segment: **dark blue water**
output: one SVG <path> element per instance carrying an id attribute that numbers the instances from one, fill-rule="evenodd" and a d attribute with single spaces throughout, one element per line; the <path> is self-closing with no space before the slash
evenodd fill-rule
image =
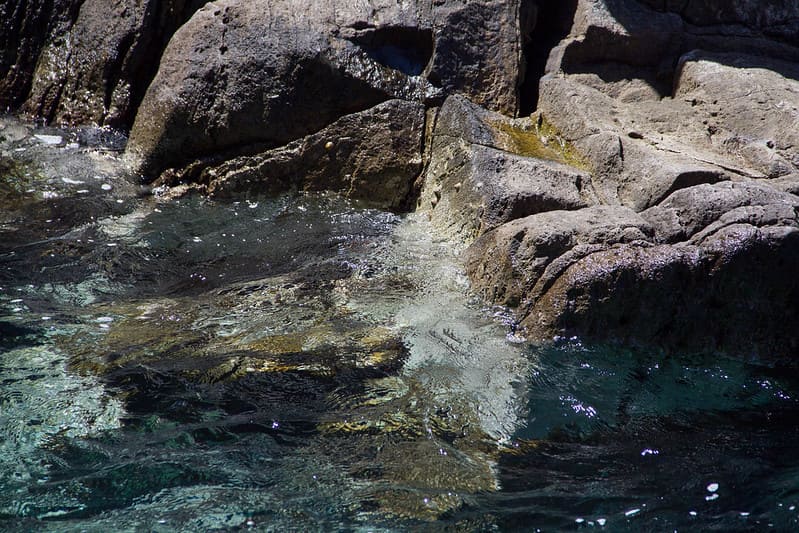
<path id="1" fill-rule="evenodd" d="M 326 195 L 301 195 L 217 203 L 192 196 L 175 200 L 139 194 L 138 187 L 114 173 L 115 159 L 85 148 L 45 147 L 26 137 L 7 148 L 38 163 L 6 173 L 0 215 L 0 528 L 11 531 L 394 531 L 398 530 L 505 531 L 791 531 L 799 528 L 799 372 L 712 354 L 679 354 L 563 340 L 546 347 L 530 345 L 511 333 L 512 315 L 471 298 L 453 245 L 437 240 L 424 220 L 390 214 Z"/>

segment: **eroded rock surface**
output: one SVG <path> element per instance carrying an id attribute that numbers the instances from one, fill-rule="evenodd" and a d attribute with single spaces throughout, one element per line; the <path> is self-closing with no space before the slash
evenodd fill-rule
<path id="1" fill-rule="evenodd" d="M 795 43 L 789 29 L 795 21 L 794 4 L 780 1 L 746 8 L 711 2 L 636 2 L 578 1 L 571 33 L 553 50 L 540 85 L 539 114 L 588 161 L 594 207 L 573 211 L 553 211 L 516 219 L 482 235 L 466 252 L 467 269 L 476 289 L 491 301 L 518 308 L 521 325 L 533 339 L 575 335 L 659 346 L 725 351 L 768 358 L 792 357 L 798 344 L 795 270 L 799 267 L 797 244 L 797 144 L 794 140 L 799 107 Z"/>
<path id="2" fill-rule="evenodd" d="M 799 263 L 799 198 L 760 185 L 723 183 L 697 186 L 675 192 L 661 205 L 637 214 L 625 207 L 596 207 L 573 212 L 548 212 L 508 223 L 478 239 L 466 254 L 468 272 L 475 287 L 492 300 L 518 308 L 522 324 L 533 338 L 543 339 L 573 335 L 660 346 L 727 351 L 770 358 L 788 356 L 799 344 L 794 326 L 799 317 L 796 298 L 799 287 L 793 274 Z"/>
<path id="3" fill-rule="evenodd" d="M 489 230 L 511 220 L 540 212 L 561 209 L 578 209 L 594 203 L 590 173 L 569 165 L 569 154 L 554 138 L 551 144 L 544 144 L 541 139 L 543 135 L 539 124 L 531 118 L 513 119 L 483 109 L 462 97 L 448 98 L 438 114 L 432 137 L 431 157 L 426 174 L 426 183 L 419 202 L 419 209 L 426 211 L 437 228 L 445 234 L 468 241 Z"/>
<path id="4" fill-rule="evenodd" d="M 215 197 L 235 197 L 253 193 L 277 193 L 294 189 L 307 190 L 333 190 L 352 198 L 365 200 L 374 205 L 397 209 L 404 207 L 410 193 L 411 184 L 422 168 L 422 148 L 425 116 L 422 104 L 401 100 L 390 100 L 365 111 L 344 116 L 320 131 L 280 147 L 252 156 L 242 156 L 221 162 L 200 162 L 181 171 L 165 174 L 161 181 L 167 183 L 188 182 L 200 185 L 200 189 Z"/>

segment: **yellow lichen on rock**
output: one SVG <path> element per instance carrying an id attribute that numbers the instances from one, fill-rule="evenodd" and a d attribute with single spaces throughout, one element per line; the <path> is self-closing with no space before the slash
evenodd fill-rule
<path id="1" fill-rule="evenodd" d="M 506 150 L 519 155 L 559 162 L 586 171 L 591 171 L 591 166 L 586 157 L 571 143 L 563 138 L 555 126 L 548 122 L 544 116 L 540 114 L 532 115 L 531 120 L 496 121 L 492 124 L 499 144 L 503 145 Z"/>

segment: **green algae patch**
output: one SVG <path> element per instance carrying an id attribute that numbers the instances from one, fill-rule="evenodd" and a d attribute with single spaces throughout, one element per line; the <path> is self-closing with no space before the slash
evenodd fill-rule
<path id="1" fill-rule="evenodd" d="M 532 115 L 532 121 L 515 121 L 511 122 L 497 121 L 492 123 L 499 141 L 505 146 L 508 151 L 524 156 L 553 161 L 571 166 L 591 173 L 592 168 L 587 158 L 571 143 L 563 137 L 555 126 L 550 123 L 541 115 Z"/>

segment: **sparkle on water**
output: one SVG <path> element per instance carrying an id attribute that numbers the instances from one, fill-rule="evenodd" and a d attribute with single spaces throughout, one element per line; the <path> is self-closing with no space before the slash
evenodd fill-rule
<path id="1" fill-rule="evenodd" d="M 791 529 L 799 527 L 798 381 L 792 372 L 730 358 L 584 345 L 577 339 L 560 339 L 550 346 L 530 346 L 513 327 L 512 314 L 472 299 L 454 247 L 434 238 L 425 220 L 358 206 L 332 195 L 293 195 L 228 202 L 137 196 L 136 186 L 121 177 L 113 153 L 93 150 L 67 132 L 47 132 L 7 139 L 0 152 L 35 161 L 22 182 L 0 189 L 0 412 L 0 528 L 85 531 L 318 530 L 391 531 L 433 524 L 467 531 L 597 529 L 617 531 Z"/>

